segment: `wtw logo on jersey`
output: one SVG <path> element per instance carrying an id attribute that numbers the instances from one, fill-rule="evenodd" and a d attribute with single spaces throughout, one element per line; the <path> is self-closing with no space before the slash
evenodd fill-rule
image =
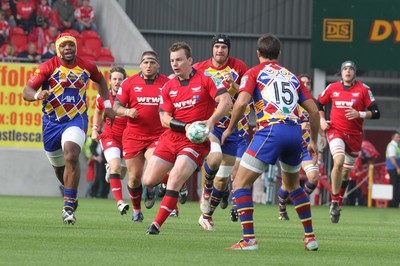
<path id="1" fill-rule="evenodd" d="M 159 101 L 160 103 L 160 98 L 158 97 L 137 97 L 137 100 L 139 104 L 144 105 L 158 105 Z"/>
<path id="2" fill-rule="evenodd" d="M 191 99 L 179 102 L 175 102 L 174 105 L 175 108 L 180 109 L 184 109 L 193 107 L 196 103 L 200 101 L 200 96 L 196 95 Z"/>
<path id="3" fill-rule="evenodd" d="M 334 101 L 336 108 L 351 108 L 353 105 L 353 101 Z"/>

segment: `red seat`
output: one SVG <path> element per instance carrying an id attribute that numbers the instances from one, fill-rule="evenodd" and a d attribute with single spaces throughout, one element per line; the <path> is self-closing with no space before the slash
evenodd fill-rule
<path id="1" fill-rule="evenodd" d="M 83 38 L 84 46 L 87 48 L 92 49 L 90 50 L 94 51 L 94 55 L 95 53 L 96 55 L 102 46 L 102 41 L 100 39 L 96 38 L 91 38 L 87 39 Z"/>
<path id="2" fill-rule="evenodd" d="M 93 55 L 85 54 L 81 56 L 84 60 L 92 61 L 96 61 L 96 57 Z"/>
<path id="3" fill-rule="evenodd" d="M 79 32 L 80 31 L 78 31 L 74 29 L 67 29 L 63 31 L 66 32 L 70 33 L 76 38 L 81 38 L 81 36 Z"/>
<path id="4" fill-rule="evenodd" d="M 20 27 L 16 26 L 12 27 L 10 27 L 9 32 L 10 37 L 12 35 L 25 35 L 25 34 L 24 30 Z"/>
<path id="5" fill-rule="evenodd" d="M 100 55 L 97 57 L 97 61 L 102 62 L 100 61 L 110 62 L 114 62 L 115 60 L 113 56 L 111 55 Z"/>
<path id="6" fill-rule="evenodd" d="M 6 48 L 8 44 L 7 43 L 3 43 L 3 45 L 1 47 L 0 52 L 3 53 L 4 53 Z"/>
<path id="7" fill-rule="evenodd" d="M 114 57 L 110 55 L 99 55 L 101 56 L 97 56 L 96 60 L 98 63 L 98 65 L 103 66 L 108 66 L 112 65 L 115 61 Z"/>
<path id="8" fill-rule="evenodd" d="M 78 48 L 77 52 L 78 56 L 84 57 L 85 56 L 95 56 L 93 50 L 90 49 L 84 46 L 82 46 Z"/>
<path id="9" fill-rule="evenodd" d="M 100 37 L 96 31 L 90 30 L 85 30 L 81 32 L 81 35 L 83 39 L 90 38 L 96 38 L 100 39 Z"/>
<path id="10" fill-rule="evenodd" d="M 102 47 L 98 50 L 97 55 L 97 56 L 101 56 L 103 55 L 108 56 L 112 56 L 112 53 L 108 48 Z"/>
<path id="11" fill-rule="evenodd" d="M 22 47 L 20 46 L 25 46 L 25 48 L 28 42 L 28 39 L 26 35 L 11 35 L 10 38 L 10 43 L 14 45 L 15 49 L 18 50 L 17 48 Z"/>

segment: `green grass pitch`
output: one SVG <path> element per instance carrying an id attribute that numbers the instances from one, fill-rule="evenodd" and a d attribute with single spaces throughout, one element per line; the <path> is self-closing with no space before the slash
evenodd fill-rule
<path id="1" fill-rule="evenodd" d="M 169 217 L 162 227 L 160 235 L 146 235 L 146 230 L 158 211 L 159 200 L 151 210 L 143 209 L 145 219 L 143 223 L 131 223 L 131 209 L 128 215 L 121 216 L 117 210 L 115 201 L 111 199 L 79 199 L 79 208 L 76 213 L 77 221 L 75 225 L 64 225 L 61 220 L 62 198 L 0 196 L 0 265 L 163 265 L 308 265 L 400 265 L 400 210 L 344 206 L 339 224 L 331 224 L 327 206 L 312 207 L 313 225 L 319 247 L 318 252 L 308 252 L 303 249 L 303 229 L 292 205 L 288 206 L 290 221 L 278 221 L 278 207 L 269 205 L 255 205 L 255 231 L 259 244 L 259 251 L 229 251 L 223 250 L 241 239 L 241 224 L 231 222 L 229 216 L 230 205 L 225 211 L 218 207 L 214 215 L 216 232 L 205 232 L 197 223 L 200 213 L 198 202 L 189 202 L 180 206 L 180 218 Z"/>

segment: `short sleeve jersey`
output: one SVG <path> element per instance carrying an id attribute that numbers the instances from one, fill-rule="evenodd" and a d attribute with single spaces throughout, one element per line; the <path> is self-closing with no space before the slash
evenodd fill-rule
<path id="1" fill-rule="evenodd" d="M 138 73 L 127 79 L 122 83 L 117 95 L 117 99 L 125 106 L 128 108 L 135 108 L 138 112 L 138 116 L 135 118 L 129 118 L 128 120 L 127 129 L 131 130 L 135 135 L 146 136 L 161 135 L 165 129 L 162 127 L 158 111 L 160 100 L 160 95 L 162 88 L 167 81 L 169 81 L 168 77 L 162 74 L 158 74 L 156 78 L 153 80 L 144 79 L 142 74 Z"/>
<path id="2" fill-rule="evenodd" d="M 193 67 L 205 75 L 211 77 L 217 87 L 224 86 L 232 98 L 233 103 L 236 101 L 238 94 L 237 90 L 229 85 L 225 80 L 224 74 L 227 72 L 231 73 L 235 83 L 240 84 L 241 78 L 245 73 L 247 71 L 247 67 L 244 62 L 240 60 L 233 57 L 228 57 L 226 64 L 220 67 L 214 66 L 211 58 L 209 59 L 195 64 Z M 241 134 L 243 135 L 247 134 L 243 131 L 248 130 L 248 124 L 249 120 L 248 116 L 250 112 L 250 107 L 247 107 L 245 113 L 243 117 L 238 123 L 238 130 L 240 125 Z M 222 128 L 227 128 L 231 119 L 231 110 L 227 115 L 222 118 L 215 126 Z"/>
<path id="3" fill-rule="evenodd" d="M 362 135 L 362 127 L 364 119 L 359 118 L 352 120 L 348 120 L 345 115 L 347 109 L 352 108 L 358 111 L 363 111 L 375 101 L 374 97 L 369 87 L 364 83 L 357 81 L 346 91 L 341 81 L 338 81 L 327 86 L 327 88 L 319 95 L 319 102 L 324 105 L 332 101 L 332 107 L 330 115 L 330 126 L 342 132 L 352 135 Z"/>
<path id="4" fill-rule="evenodd" d="M 89 79 L 93 80 L 95 82 L 99 82 L 103 76 L 95 64 L 77 57 L 74 65 L 69 66 L 63 65 L 59 58 L 55 56 L 48 61 L 39 65 L 32 77 L 28 80 L 28 84 L 36 90 L 42 87 L 42 90 L 47 90 L 54 89 L 48 100 L 43 101 L 43 113 L 48 116 L 50 120 L 60 122 L 66 122 L 71 120 L 75 117 L 87 113 L 86 93 L 86 89 Z"/>
<path id="5" fill-rule="evenodd" d="M 74 15 L 75 19 L 80 19 L 86 22 L 87 21 L 94 19 L 94 10 L 92 6 L 87 6 L 85 9 L 85 7 L 81 5 L 75 9 Z"/>
<path id="6" fill-rule="evenodd" d="M 193 69 L 189 80 L 181 81 L 175 78 L 166 83 L 162 91 L 162 99 L 160 105 L 160 111 L 169 112 L 174 118 L 187 123 L 192 123 L 196 121 L 208 120 L 214 112 L 215 106 L 215 98 L 221 94 L 227 92 L 223 86 L 217 88 L 212 79 L 200 73 Z"/>
<path id="7" fill-rule="evenodd" d="M 110 127 L 109 119 L 107 117 L 106 123 L 104 123 L 104 131 L 102 131 L 106 134 L 110 134 L 116 137 L 122 137 L 124 129 L 126 128 L 127 122 L 128 121 L 127 117 L 124 117 L 116 116 L 114 121 L 112 125 L 112 127 Z M 100 95 L 97 95 L 96 102 L 96 106 L 100 111 L 104 111 L 105 109 L 104 102 Z M 114 97 L 111 92 L 109 94 L 109 98 L 112 106 L 114 106 Z"/>
<path id="8" fill-rule="evenodd" d="M 256 116 L 256 120 L 260 129 L 273 124 L 300 124 L 301 122 L 299 109 L 298 105 L 304 101 L 311 98 L 310 94 L 299 78 L 287 69 L 277 64 L 277 62 L 272 61 L 262 63 L 248 70 L 244 76 L 239 89 L 239 93 L 246 92 L 252 95 Z"/>

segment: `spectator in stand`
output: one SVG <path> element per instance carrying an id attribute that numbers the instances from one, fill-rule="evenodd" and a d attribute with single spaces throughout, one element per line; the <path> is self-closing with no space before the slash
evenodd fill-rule
<path id="1" fill-rule="evenodd" d="M 51 7 L 48 3 L 48 0 L 40 0 L 40 4 L 37 5 L 36 12 L 36 24 L 44 29 L 48 28 L 50 25 L 51 24 L 53 11 Z"/>
<path id="2" fill-rule="evenodd" d="M 56 46 L 54 41 L 53 41 L 49 43 L 47 47 L 47 52 L 43 54 L 41 58 L 43 60 L 41 61 L 46 61 L 51 58 L 55 56 L 56 56 Z"/>
<path id="3" fill-rule="evenodd" d="M 75 6 L 68 0 L 58 0 L 54 3 L 53 8 L 53 15 L 58 18 L 58 28 L 60 31 L 64 31 L 65 29 L 69 29 L 73 28 L 75 20 L 74 14 L 75 10 Z"/>
<path id="4" fill-rule="evenodd" d="M 79 6 L 75 9 L 75 13 L 76 27 L 79 32 L 81 32 L 84 30 L 90 30 L 97 31 L 97 29 L 96 25 L 94 21 L 95 17 L 94 15 L 94 11 L 93 7 L 89 5 L 90 1 L 88 0 L 83 0 L 81 5 Z"/>
<path id="5" fill-rule="evenodd" d="M 387 146 L 386 153 L 386 166 L 388 173 L 390 177 L 390 182 L 393 186 L 393 198 L 389 203 L 389 207 L 397 208 L 399 207 L 400 183 L 400 132 L 398 131 L 392 135 L 392 139 Z"/>
<path id="6" fill-rule="evenodd" d="M 18 2 L 16 7 L 17 9 L 16 20 L 17 18 L 17 25 L 21 26 L 24 30 L 26 35 L 27 35 L 32 32 L 34 26 L 35 27 L 36 26 L 35 15 L 35 5 L 34 1 L 30 0 L 22 0 Z"/>
<path id="7" fill-rule="evenodd" d="M 33 63 L 37 63 L 41 60 L 41 56 L 39 52 L 37 51 L 37 47 L 35 43 L 31 42 L 28 44 L 27 50 L 24 51 L 19 54 L 18 53 L 18 58 L 23 59 L 20 61 L 24 62 Z"/>
<path id="8" fill-rule="evenodd" d="M 0 46 L 7 40 L 9 32 L 9 24 L 7 20 L 6 19 L 6 15 L 5 11 L 1 10 L 0 11 Z"/>
<path id="9" fill-rule="evenodd" d="M 15 49 L 13 45 L 9 43 L 6 47 L 3 53 L 0 54 L 0 58 L 2 62 L 14 62 L 16 58 L 16 54 Z"/>
<path id="10" fill-rule="evenodd" d="M 16 26 L 15 15 L 16 14 L 15 9 L 15 4 L 13 1 L 7 0 L 1 0 L 1 10 L 5 12 L 6 16 L 6 20 L 8 21 L 10 27 Z"/>
<path id="11" fill-rule="evenodd" d="M 56 26 L 52 25 L 50 27 L 44 31 L 43 35 L 42 40 L 39 40 L 43 43 L 44 49 L 43 53 L 44 52 L 47 52 L 47 48 L 49 43 L 51 42 L 55 42 L 57 37 L 59 34 L 59 32 Z"/>
<path id="12" fill-rule="evenodd" d="M 348 188 L 347 189 L 347 195 L 345 204 L 348 205 L 358 206 L 359 205 L 366 205 L 367 201 L 364 199 L 367 199 L 368 188 L 368 184 L 365 180 L 369 174 L 369 164 L 374 163 L 375 159 L 379 156 L 379 153 L 371 142 L 363 139 L 361 147 L 362 148 L 353 169 L 350 171 Z"/>

